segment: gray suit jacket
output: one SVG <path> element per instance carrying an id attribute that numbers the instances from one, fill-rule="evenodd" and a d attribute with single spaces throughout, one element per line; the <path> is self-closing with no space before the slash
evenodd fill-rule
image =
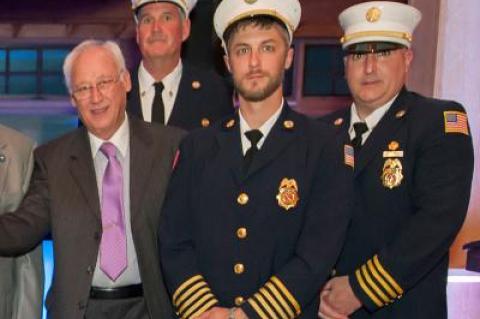
<path id="1" fill-rule="evenodd" d="M 50 319 L 83 319 L 87 304 L 102 231 L 100 207 L 93 161 L 86 128 L 80 128 L 36 149 L 35 154 L 35 165 L 29 191 L 16 213 L 0 216 L 0 253 L 12 255 L 22 253 L 36 245 L 47 233 L 51 232 L 54 248 L 54 257 L 55 267 L 52 284 L 46 303 Z M 144 291 L 144 295 L 151 318 L 160 319 L 173 317 L 170 303 L 164 284 L 159 261 L 157 239 L 157 229 L 166 186 L 172 169 L 172 163 L 183 134 L 179 129 L 148 124 L 138 119 L 130 119 L 130 169 L 131 225 Z"/>
<path id="2" fill-rule="evenodd" d="M 41 317 L 43 290 L 43 265 L 41 245 L 38 245 L 34 250 L 25 255 L 14 258 L 0 258 L 0 319 L 36 319 Z M 0 214 L 9 211 L 15 210 L 18 206 L 28 187 L 33 164 L 33 155 L 34 141 L 22 134 L 0 124 Z"/>

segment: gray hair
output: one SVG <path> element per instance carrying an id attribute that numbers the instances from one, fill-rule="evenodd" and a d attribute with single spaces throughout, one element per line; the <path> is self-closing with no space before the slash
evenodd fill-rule
<path id="1" fill-rule="evenodd" d="M 63 68 L 64 77 L 65 83 L 70 93 L 72 93 L 71 82 L 71 73 L 73 65 L 75 61 L 79 54 L 90 48 L 96 47 L 105 49 L 112 53 L 117 66 L 120 72 L 126 70 L 126 65 L 124 57 L 121 50 L 119 46 L 116 42 L 108 40 L 109 41 L 95 40 L 86 40 L 77 45 L 66 57 L 64 61 Z"/>

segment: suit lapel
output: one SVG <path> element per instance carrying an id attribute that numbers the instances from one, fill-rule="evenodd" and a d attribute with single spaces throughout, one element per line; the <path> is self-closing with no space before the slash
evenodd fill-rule
<path id="1" fill-rule="evenodd" d="M 100 203 L 98 193 L 95 170 L 88 136 L 86 129 L 82 128 L 75 136 L 71 144 L 70 161 L 70 173 L 75 181 L 78 185 L 81 192 L 84 196 L 89 207 L 89 211 L 93 213 L 97 218 L 101 218 L 100 207 Z"/>
<path id="2" fill-rule="evenodd" d="M 192 90 L 192 86 L 193 76 L 189 67 L 188 64 L 184 64 L 183 66 L 181 78 L 178 90 L 172 111 L 168 121 L 168 125 L 175 125 L 179 123 L 188 123 L 193 122 L 192 114 L 194 114 L 194 110 L 189 110 L 194 102 L 188 99 L 193 96 L 190 91 Z"/>
<path id="3" fill-rule="evenodd" d="M 243 178 L 242 172 L 243 158 L 240 135 L 240 128 L 238 116 L 238 111 L 233 118 L 228 120 L 223 123 L 223 126 L 217 134 L 216 138 L 219 146 L 219 152 L 218 157 L 222 159 L 224 165 L 228 166 L 237 183 L 240 183 Z M 231 123 L 233 126 L 229 127 Z"/>
<path id="4" fill-rule="evenodd" d="M 129 122 L 130 124 L 130 187 L 129 185 L 130 193 L 131 217 L 132 223 L 138 215 L 142 208 L 142 200 L 143 196 L 147 191 L 147 183 L 150 178 L 154 161 L 161 161 L 162 159 L 169 158 L 169 155 L 165 153 L 170 150 L 163 148 L 153 148 L 153 138 L 150 132 L 136 120 L 131 118 Z"/>
<path id="5" fill-rule="evenodd" d="M 131 78 L 132 86 L 131 90 L 128 94 L 128 96 L 127 103 L 128 101 L 127 109 L 128 113 L 132 115 L 141 119 L 143 119 L 143 114 L 141 106 L 141 99 L 139 87 L 138 72 L 138 68 L 133 72 L 132 73 Z"/>
<path id="6" fill-rule="evenodd" d="M 335 127 L 336 129 L 340 131 L 343 136 L 345 143 L 349 143 L 350 141 L 350 137 L 348 132 L 350 124 L 351 114 L 351 107 L 349 107 L 337 117 L 333 117 L 331 122 Z"/>
<path id="7" fill-rule="evenodd" d="M 283 124 L 290 120 L 295 125 L 292 116 L 293 115 L 287 104 L 285 104 L 281 114 L 269 133 L 261 149 L 254 157 L 251 165 L 246 177 L 247 178 L 265 166 L 274 159 L 277 158 L 279 153 L 281 152 L 294 140 L 298 133 L 298 129 L 296 129 L 294 125 L 292 128 L 286 128 Z"/>
<path id="8" fill-rule="evenodd" d="M 354 175 L 356 176 L 361 173 L 371 160 L 381 152 L 386 151 L 387 146 L 395 132 L 401 127 L 404 122 L 405 117 L 408 115 L 408 107 L 406 103 L 406 98 L 407 92 L 403 89 L 400 94 L 387 112 L 378 123 L 362 147 L 361 152 L 355 158 L 355 164 Z"/>

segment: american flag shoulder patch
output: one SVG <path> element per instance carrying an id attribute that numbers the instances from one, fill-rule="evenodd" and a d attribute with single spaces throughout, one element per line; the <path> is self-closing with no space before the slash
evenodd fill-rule
<path id="1" fill-rule="evenodd" d="M 466 113 L 458 111 L 444 111 L 444 119 L 445 133 L 460 133 L 462 134 L 469 135 L 468 125 L 468 121 Z"/>
<path id="2" fill-rule="evenodd" d="M 352 146 L 347 144 L 345 144 L 344 147 L 344 162 L 347 166 L 354 167 L 354 150 Z"/>

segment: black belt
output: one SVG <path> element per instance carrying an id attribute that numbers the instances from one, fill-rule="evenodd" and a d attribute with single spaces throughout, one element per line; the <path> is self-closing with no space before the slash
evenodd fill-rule
<path id="1" fill-rule="evenodd" d="M 90 294 L 90 298 L 95 299 L 121 299 L 139 297 L 143 297 L 143 291 L 142 284 L 136 284 L 138 285 L 133 285 L 113 288 L 109 288 L 91 287 Z"/>

